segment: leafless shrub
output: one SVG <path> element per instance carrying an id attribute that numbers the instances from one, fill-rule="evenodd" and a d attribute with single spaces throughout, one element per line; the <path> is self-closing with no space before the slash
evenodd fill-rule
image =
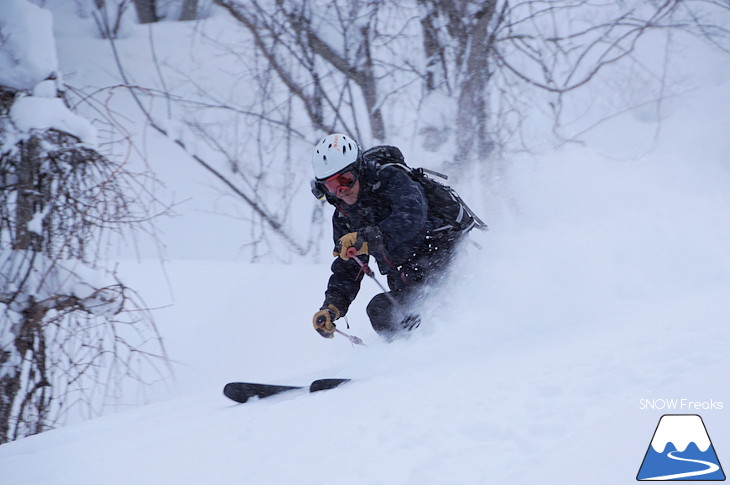
<path id="1" fill-rule="evenodd" d="M 135 229 L 148 229 L 157 202 L 138 179 L 126 169 L 124 163 L 103 155 L 71 134 L 54 129 L 22 130 L 16 129 L 8 112 L 15 96 L 3 96 L 0 138 L 3 148 L 0 154 L 0 443 L 45 430 L 60 422 L 73 410 L 80 413 L 93 414 L 109 403 L 111 397 L 120 398 L 119 390 L 131 382 L 144 383 L 170 376 L 165 351 L 154 323 L 139 296 L 104 266 L 106 244 Z"/>

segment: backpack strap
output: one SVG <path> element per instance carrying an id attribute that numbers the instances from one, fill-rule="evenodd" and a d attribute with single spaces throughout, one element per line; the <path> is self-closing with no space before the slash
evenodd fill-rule
<path id="1" fill-rule="evenodd" d="M 409 175 L 413 173 L 414 171 L 415 170 L 408 166 L 403 163 L 393 162 L 389 162 L 391 163 L 385 163 L 377 164 L 377 168 L 376 168 L 378 175 L 385 168 L 393 166 L 395 166 L 403 170 L 409 174 Z"/>
<path id="2" fill-rule="evenodd" d="M 459 209 L 453 224 L 448 224 L 430 231 L 433 234 L 441 233 L 448 231 L 466 232 L 474 228 L 485 230 L 487 226 L 466 204 L 452 188 L 432 179 L 429 175 L 443 179 L 448 181 L 448 176 L 439 172 L 421 167 L 414 168 L 407 165 L 401 151 L 396 147 L 384 145 L 370 148 L 363 153 L 363 159 L 374 172 L 376 176 L 371 186 L 372 190 L 377 190 L 381 188 L 380 174 L 383 169 L 394 166 L 406 172 L 410 177 L 427 191 L 429 186 L 436 185 L 447 192 L 452 201 L 458 205 Z"/>

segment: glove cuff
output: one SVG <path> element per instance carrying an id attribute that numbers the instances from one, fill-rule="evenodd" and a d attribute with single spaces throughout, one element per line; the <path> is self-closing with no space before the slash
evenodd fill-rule
<path id="1" fill-rule="evenodd" d="M 368 226 L 358 231 L 358 242 L 368 245 L 370 253 L 375 252 L 382 252 L 383 248 L 383 236 L 382 232 L 378 226 Z"/>
<path id="2" fill-rule="evenodd" d="M 341 315 L 340 311 L 335 305 L 331 304 L 327 304 L 326 306 L 323 306 L 319 309 L 324 310 L 329 310 L 331 313 L 333 318 L 332 319 L 333 321 L 339 319 Z"/>

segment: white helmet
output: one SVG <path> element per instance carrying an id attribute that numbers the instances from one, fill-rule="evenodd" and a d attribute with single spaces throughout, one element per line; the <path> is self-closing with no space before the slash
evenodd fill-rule
<path id="1" fill-rule="evenodd" d="M 360 150 L 356 141 L 346 135 L 339 133 L 327 135 L 316 146 L 312 158 L 312 163 L 316 179 L 323 180 L 331 176 L 340 172 L 359 161 L 360 157 Z"/>

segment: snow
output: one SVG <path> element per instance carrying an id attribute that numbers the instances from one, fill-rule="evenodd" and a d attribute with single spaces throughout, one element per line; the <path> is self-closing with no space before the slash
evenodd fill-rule
<path id="1" fill-rule="evenodd" d="M 12 283 L 22 281 L 38 302 L 56 295 L 73 295 L 84 301 L 84 305 L 96 314 L 113 313 L 119 309 L 121 297 L 113 287 L 116 283 L 113 275 L 103 270 L 90 268 L 75 260 L 54 259 L 28 251 L 12 250 L 14 251 L 0 251 L 0 280 L 4 284 L 0 285 L 10 293 L 18 290 Z M 11 302 L 10 307 L 19 313 L 26 309 L 29 293 L 22 293 L 12 298 L 8 295 L 1 295 Z M 34 220 L 41 214 L 36 213 Z"/>
<path id="2" fill-rule="evenodd" d="M 33 96 L 41 98 L 55 98 L 57 95 L 57 86 L 55 80 L 46 80 L 38 83 L 33 89 Z"/>
<path id="3" fill-rule="evenodd" d="M 23 132 L 28 132 L 33 129 L 42 130 L 53 128 L 74 135 L 82 141 L 93 145 L 96 141 L 96 131 L 90 122 L 70 111 L 60 98 L 48 97 L 27 96 L 17 99 L 11 108 L 10 115 L 16 127 Z"/>
<path id="4" fill-rule="evenodd" d="M 726 326 L 730 303 L 730 263 L 727 246 L 730 173 L 718 163 L 665 164 L 660 177 L 652 164 L 615 164 L 578 149 L 538 166 L 514 167 L 510 192 L 522 212 L 493 211 L 490 233 L 476 237 L 485 249 L 471 249 L 444 292 L 450 296 L 427 308 L 423 329 L 409 340 L 383 345 L 368 327 L 363 306 L 377 288 L 368 280 L 350 315 L 350 332 L 363 338 L 369 347 L 354 347 L 340 337 L 328 342 L 313 333 L 308 319 L 319 303 L 328 265 L 255 265 L 212 260 L 170 262 L 167 272 L 169 287 L 151 262 L 127 263 L 124 274 L 155 308 L 170 305 L 155 312 L 173 358 L 179 361 L 180 397 L 0 446 L 0 463 L 6 484 L 55 483 L 93 484 L 102 473 L 107 483 L 307 483 L 519 483 L 628 483 L 637 471 L 662 411 L 640 410 L 639 399 L 669 397 L 728 402 L 728 341 Z M 355 377 L 352 384 L 317 395 L 295 393 L 241 405 L 231 404 L 220 394 L 223 383 L 237 379 L 302 385 L 316 377 Z M 725 409 L 701 412 L 721 458 L 729 448 L 730 424 Z"/>
<path id="5" fill-rule="evenodd" d="M 4 485 L 119 484 L 392 484 L 500 483 L 521 484 L 612 484 L 633 482 L 662 413 L 698 413 L 697 409 L 641 409 L 640 400 L 672 398 L 725 403 L 721 408 L 700 411 L 721 462 L 730 454 L 730 356 L 727 326 L 730 309 L 730 188 L 728 116 L 724 101 L 730 93 L 727 75 L 704 76 L 727 64 L 708 58 L 698 70 L 698 83 L 689 102 L 677 103 L 663 123 L 656 148 L 637 157 L 616 159 L 615 154 L 628 149 L 615 141 L 656 131 L 644 121 L 623 119 L 596 135 L 600 147 L 572 147 L 535 157 L 515 157 L 492 191 L 459 190 L 468 202 L 483 200 L 475 209 L 490 226 L 490 232 L 473 234 L 482 249 L 467 247 L 454 273 L 425 308 L 422 328 L 409 339 L 385 345 L 369 327 L 364 308 L 378 287 L 367 279 L 349 314 L 350 332 L 362 338 L 368 347 L 355 347 L 341 337 L 325 341 L 311 329 L 310 316 L 320 307 L 330 260 L 282 265 L 241 263 L 218 245 L 235 243 L 241 228 L 190 203 L 177 208 L 184 216 L 166 224 L 165 242 L 174 258 L 164 264 L 152 259 L 120 261 L 119 278 L 138 290 L 153 311 L 178 373 L 175 392 L 158 388 L 155 403 L 0 445 L 0 480 Z M 296 392 L 242 405 L 233 404 L 220 393 L 225 382 L 243 380 L 301 385 L 322 377 L 352 377 L 355 381 L 335 390 L 312 395 Z M 184 195 L 210 201 L 199 174 L 157 137 L 149 136 L 150 154 L 169 183 Z M 63 37 L 63 70 L 102 77 L 72 52 L 86 39 Z M 22 100 L 41 100 L 49 85 Z M 129 55 L 139 48 L 131 41 L 119 47 Z M 175 25 L 160 28 L 175 36 Z M 91 52 L 102 44 L 88 43 Z"/>
<path id="6" fill-rule="evenodd" d="M 26 96 L 18 98 L 11 108 L 11 119 L 17 129 L 24 133 L 34 129 L 43 130 L 51 128 L 67 132 L 87 143 L 94 144 L 96 140 L 96 133 L 91 123 L 71 112 L 57 96 L 57 81 L 48 78 L 57 74 L 58 64 L 51 12 L 25 0 L 7 0 L 0 3 L 0 84 L 22 91 L 32 92 L 34 96 Z"/>
<path id="7" fill-rule="evenodd" d="M 0 5 L 0 84 L 20 90 L 32 90 L 35 85 L 51 76 L 58 68 L 55 40 L 53 34 L 53 15 L 47 10 L 39 7 L 26 0 L 3 0 Z"/>

